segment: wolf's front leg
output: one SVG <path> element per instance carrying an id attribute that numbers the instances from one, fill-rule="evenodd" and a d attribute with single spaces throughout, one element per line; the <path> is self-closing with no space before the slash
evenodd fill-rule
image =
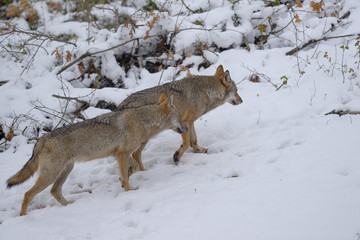
<path id="1" fill-rule="evenodd" d="M 129 184 L 129 177 L 128 173 L 129 165 L 129 158 L 130 154 L 126 153 L 117 153 L 116 156 L 120 172 L 121 182 L 123 187 L 125 191 L 131 190 L 131 188 Z"/>
<path id="2" fill-rule="evenodd" d="M 134 152 L 132 154 L 133 159 L 138 163 L 140 171 L 144 171 L 146 170 L 143 165 L 141 158 L 141 155 L 142 151 L 145 147 L 148 141 L 146 141 L 142 143 L 138 149 Z"/>
<path id="3" fill-rule="evenodd" d="M 177 164 L 179 163 L 180 159 L 184 153 L 190 146 L 190 131 L 188 131 L 186 132 L 181 134 L 183 142 L 179 149 L 174 153 L 173 158 L 174 163 Z M 188 123 L 185 123 L 186 126 L 189 130 L 189 126 Z"/>
<path id="4" fill-rule="evenodd" d="M 208 149 L 203 147 L 198 146 L 197 137 L 194 126 L 194 122 L 190 122 L 189 124 L 190 140 L 190 145 L 193 149 L 195 153 L 207 153 L 208 151 Z"/>

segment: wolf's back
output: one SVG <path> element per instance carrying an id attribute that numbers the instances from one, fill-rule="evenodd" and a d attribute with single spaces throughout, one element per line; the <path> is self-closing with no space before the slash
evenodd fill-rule
<path id="1" fill-rule="evenodd" d="M 168 95 L 173 95 L 177 100 L 176 102 L 180 103 L 180 99 L 184 100 L 190 96 L 196 98 L 198 95 L 198 93 L 206 91 L 207 87 L 217 81 L 213 81 L 214 77 L 212 76 L 202 76 L 192 75 L 194 76 L 189 76 L 177 81 L 169 82 L 162 85 L 142 90 L 134 93 L 129 96 L 118 106 L 117 110 L 119 111 L 125 109 L 133 108 L 137 108 L 146 105 L 155 104 L 160 96 L 164 92 Z M 181 106 L 177 106 L 178 108 Z"/>
<path id="2" fill-rule="evenodd" d="M 155 104 L 157 101 L 162 92 L 167 92 L 167 86 L 165 85 L 160 85 L 162 86 L 157 86 L 139 91 L 134 93 L 129 96 L 118 106 L 117 110 L 120 111 L 126 109 L 132 108 L 136 108 L 147 105 Z"/>

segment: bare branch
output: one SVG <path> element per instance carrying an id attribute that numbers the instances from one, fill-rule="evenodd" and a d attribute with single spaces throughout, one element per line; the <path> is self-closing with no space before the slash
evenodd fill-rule
<path id="1" fill-rule="evenodd" d="M 184 5 L 186 9 L 193 13 L 197 13 L 199 11 L 195 11 L 191 9 L 187 6 L 183 0 L 181 0 L 182 4 Z"/>
<path id="2" fill-rule="evenodd" d="M 28 31 L 22 30 L 13 26 L 8 25 L 11 27 L 11 31 L 10 31 L 0 34 L 0 36 L 3 36 L 15 33 L 20 33 L 28 35 L 34 37 L 32 38 L 37 38 L 41 37 L 46 39 L 41 39 L 44 40 L 54 41 L 61 42 L 66 44 L 70 44 L 76 47 L 77 46 L 75 43 L 63 40 L 60 39 L 54 36 L 41 33 L 42 32 L 32 31 Z"/>
<path id="3" fill-rule="evenodd" d="M 352 37 L 357 35 L 360 36 L 360 34 L 347 34 L 349 35 L 344 35 L 328 37 L 324 37 L 319 39 L 312 39 L 310 40 L 306 43 L 301 46 L 295 48 L 287 52 L 286 55 L 292 55 L 301 50 L 307 47 L 312 44 L 322 41 L 326 41 L 327 40 L 339 38 Z"/>
<path id="4" fill-rule="evenodd" d="M 325 114 L 326 115 L 335 114 L 340 116 L 340 117 L 344 115 L 356 115 L 360 114 L 360 111 L 348 111 L 336 110 L 332 110 L 332 111 Z"/>
<path id="5" fill-rule="evenodd" d="M 38 46 L 35 52 L 27 64 L 24 68 L 20 75 L 21 77 L 22 75 L 28 68 L 32 62 L 33 62 L 36 55 L 38 51 L 43 44 L 46 40 L 43 40 Z"/>
<path id="6" fill-rule="evenodd" d="M 69 101 L 73 100 L 77 102 L 82 104 L 86 104 L 88 102 L 78 99 L 80 98 L 73 97 L 61 96 L 54 94 L 52 94 L 52 98 L 53 97 Z"/>

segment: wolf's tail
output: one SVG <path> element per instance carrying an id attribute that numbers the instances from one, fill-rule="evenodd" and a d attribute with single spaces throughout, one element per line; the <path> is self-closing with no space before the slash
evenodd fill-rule
<path id="1" fill-rule="evenodd" d="M 20 170 L 14 175 L 10 177 L 7 181 L 7 188 L 9 188 L 9 189 L 14 186 L 18 185 L 22 183 L 28 179 L 37 171 L 39 164 L 39 158 L 38 160 L 39 151 L 41 150 L 42 146 L 40 146 L 39 141 L 35 146 L 31 157 L 26 163 L 21 170 Z"/>

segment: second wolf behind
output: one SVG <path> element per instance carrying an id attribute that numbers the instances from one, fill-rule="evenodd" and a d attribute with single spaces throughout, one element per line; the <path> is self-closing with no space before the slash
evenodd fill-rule
<path id="1" fill-rule="evenodd" d="M 194 126 L 194 121 L 211 110 L 227 102 L 236 105 L 242 103 L 242 98 L 238 95 L 236 85 L 232 79 L 231 79 L 229 71 L 224 72 L 222 64 L 217 69 L 215 75 L 211 76 L 201 76 L 197 75 L 189 76 L 181 80 L 167 83 L 162 85 L 136 92 L 127 97 L 118 107 L 117 110 L 135 108 L 154 103 L 155 99 L 159 97 L 162 92 L 165 92 L 174 96 L 174 104 L 180 111 L 182 120 L 186 125 L 189 131 L 182 134 L 182 145 L 174 154 L 173 159 L 176 164 L 187 149 L 191 146 L 196 153 L 206 153 L 207 149 L 199 146 Z M 144 148 L 147 142 L 144 142 L 140 149 Z"/>
<path id="2" fill-rule="evenodd" d="M 134 109 L 130 109 L 119 112 L 114 112 L 102 115 L 95 118 L 56 129 L 40 138 L 34 148 L 32 156 L 19 172 L 8 179 L 6 187 L 10 188 L 23 182 L 29 178 L 39 169 L 39 176 L 34 186 L 28 191 L 25 194 L 21 209 L 20 215 L 26 214 L 28 206 L 32 199 L 39 193 L 52 184 L 51 193 L 63 206 L 69 203 L 62 194 L 62 186 L 73 168 L 75 161 L 83 161 L 110 156 L 115 156 L 118 162 L 121 178 L 122 185 L 126 191 L 131 189 L 129 183 L 129 176 L 134 170 L 132 165 L 134 159 L 140 170 L 144 170 L 139 151 L 142 151 L 141 144 L 148 141 L 152 137 L 166 129 L 172 129 L 180 134 L 188 130 L 181 120 L 180 113 L 173 104 L 173 96 L 168 97 L 165 93 L 158 98 L 158 103 Z"/>

